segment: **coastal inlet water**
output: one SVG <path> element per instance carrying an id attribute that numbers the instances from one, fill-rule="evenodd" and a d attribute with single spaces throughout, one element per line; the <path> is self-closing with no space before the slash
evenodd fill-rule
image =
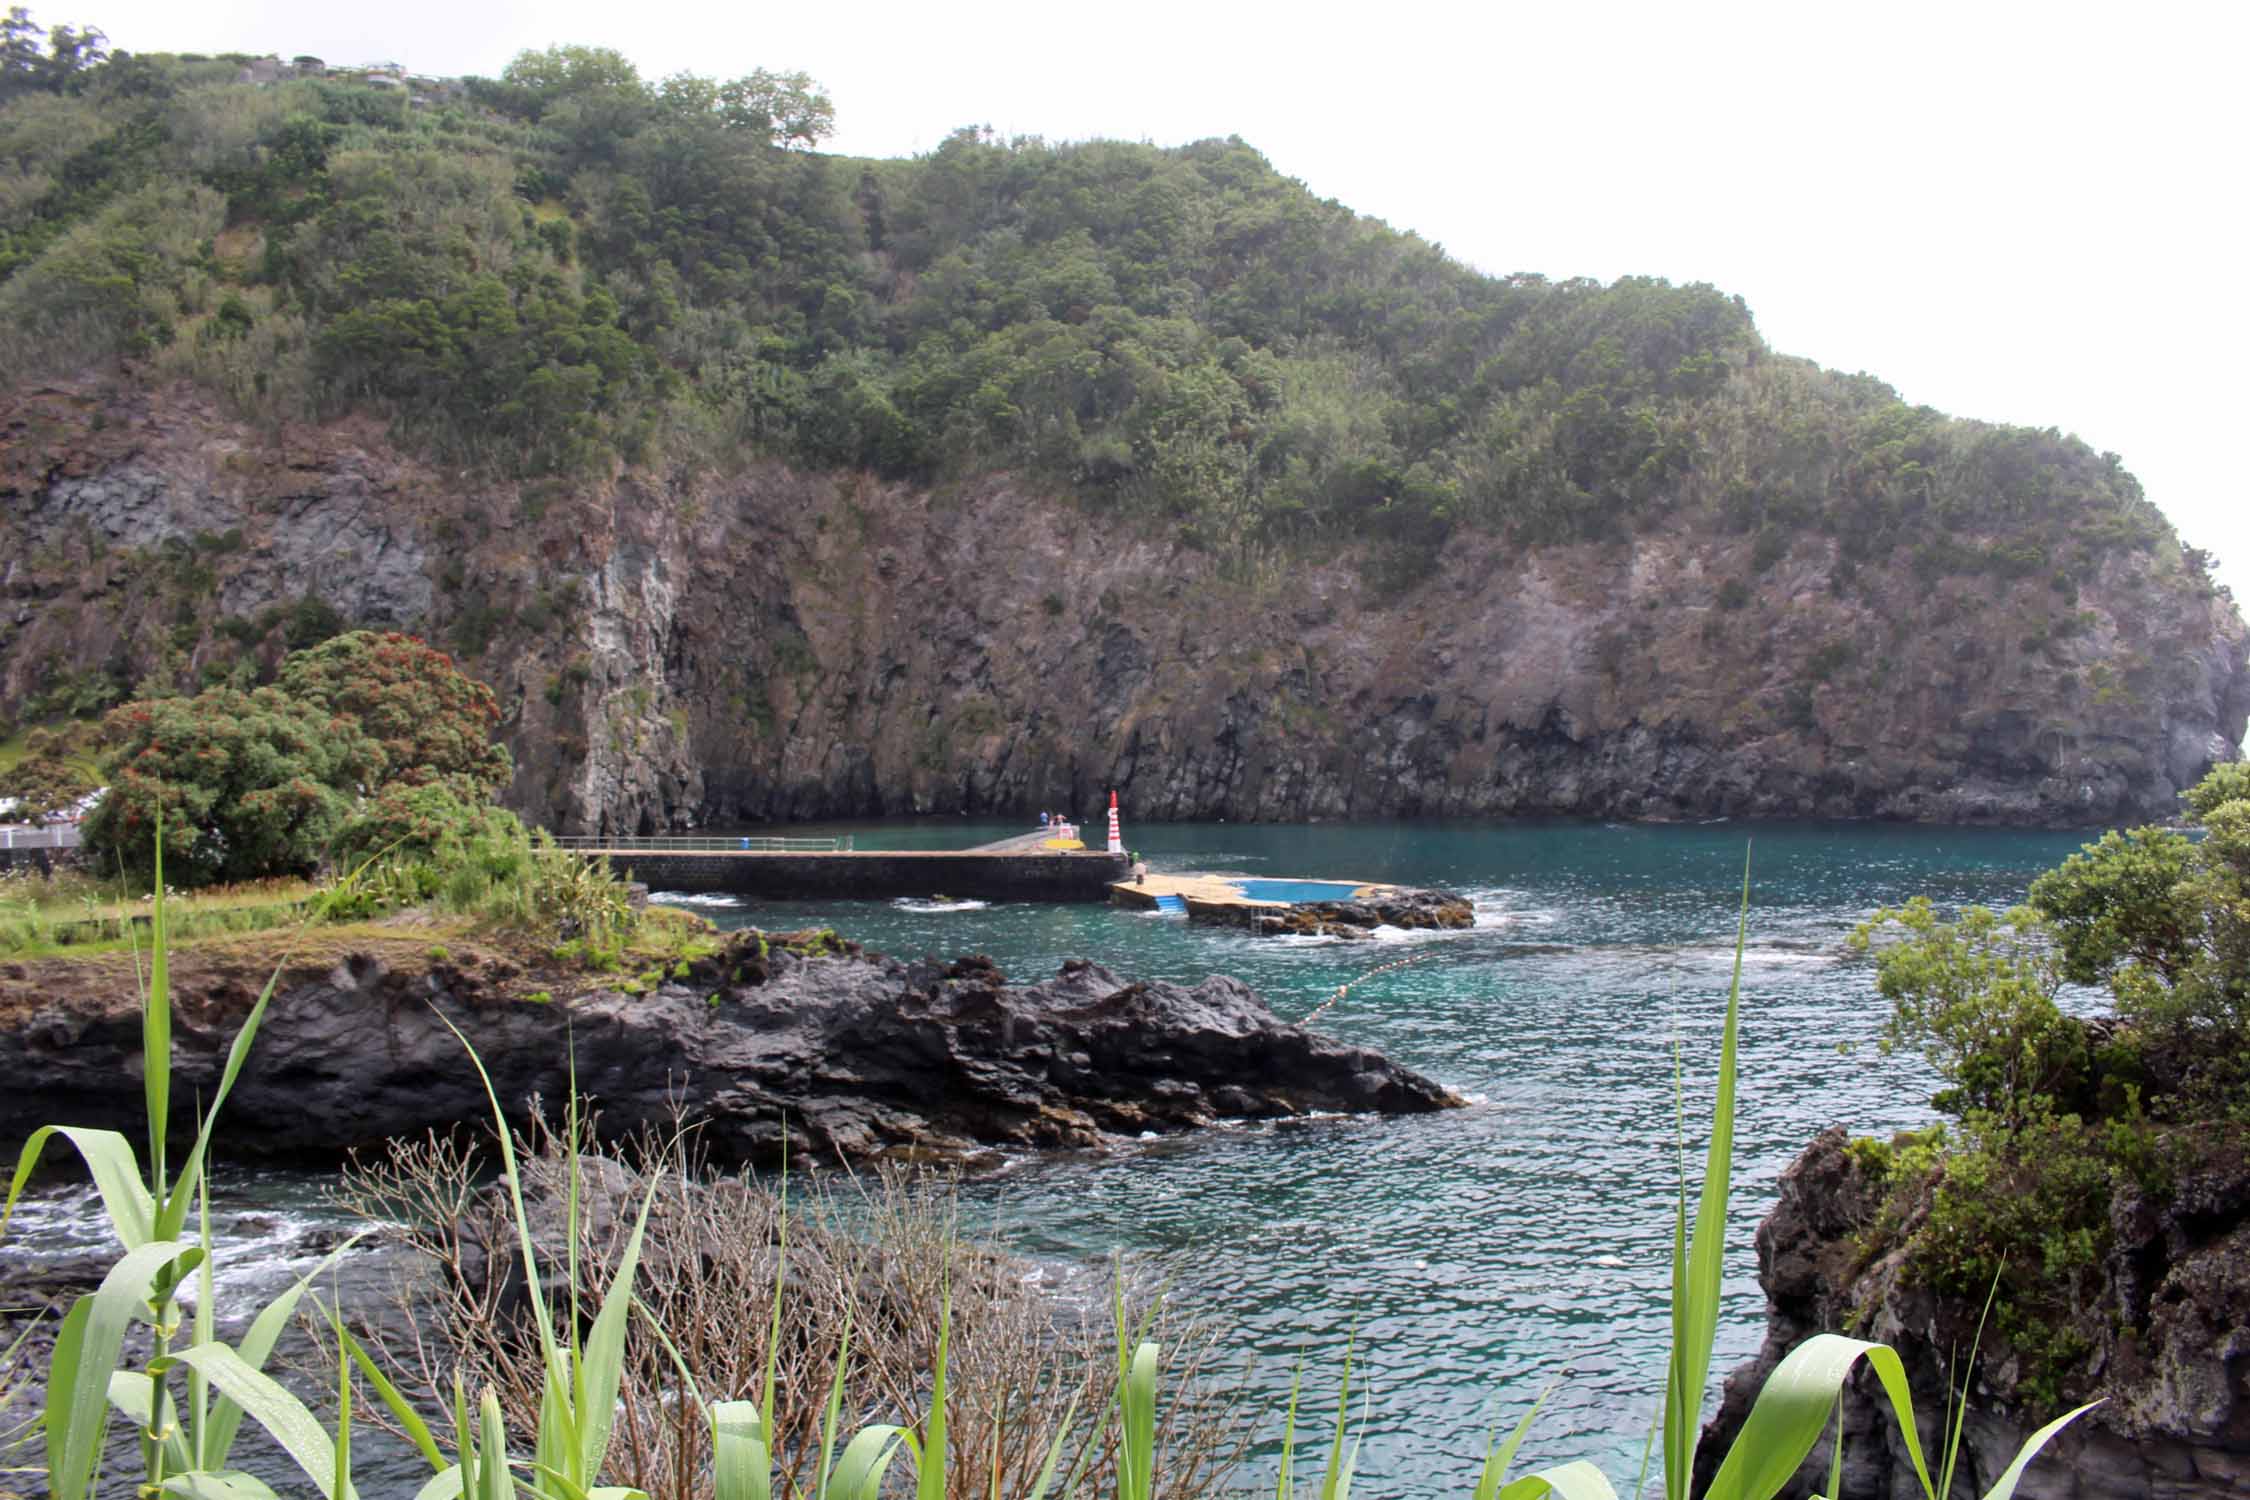
<path id="1" fill-rule="evenodd" d="M 1861 826 L 1744 825 L 1664 826 L 1389 824 L 1308 826 L 1150 825 L 1127 830 L 1153 871 L 1398 882 L 1468 892 L 1479 913 L 1474 931 L 1363 942 L 1269 939 L 1109 907 L 909 901 L 807 904 L 682 901 L 725 926 L 828 926 L 895 956 L 989 954 L 1021 982 L 1087 956 L 1130 976 L 1191 982 L 1218 972 L 1253 983 L 1282 1017 L 1301 1019 L 1376 965 L 1414 960 L 1356 983 L 1317 1022 L 1327 1033 L 1376 1047 L 1477 1100 L 1472 1109 L 1427 1117 L 1240 1126 L 1093 1153 L 1028 1159 L 968 1189 L 972 1208 L 1021 1252 L 1059 1262 L 1099 1265 L 1115 1250 L 1155 1262 L 1176 1298 L 1222 1317 L 1277 1430 L 1294 1363 L 1303 1356 L 1307 1391 L 1326 1391 L 1310 1440 L 1322 1444 L 1347 1341 L 1356 1328 L 1355 1389 L 1373 1390 L 1362 1470 L 1371 1494 L 1470 1487 L 1491 1422 L 1514 1419 L 1550 1381 L 1556 1388 L 1523 1453 L 1540 1464 L 1587 1457 L 1627 1485 L 1663 1395 L 1671 1218 L 1680 1184 L 1678 1057 L 1691 1171 L 1700 1173 L 1747 846 L 1753 843 L 1736 1169 L 1714 1383 L 1760 1343 L 1763 1314 L 1751 1241 L 1782 1170 L 1823 1126 L 1883 1134 L 1926 1121 L 1934 1079 L 1918 1060 L 1877 1050 L 1883 1010 L 1868 966 L 1843 955 L 1846 933 L 1873 909 L 1921 893 L 1944 903 L 2010 904 L 2084 836 Z M 1021 830 L 956 821 L 850 828 L 860 848 L 962 846 Z"/>

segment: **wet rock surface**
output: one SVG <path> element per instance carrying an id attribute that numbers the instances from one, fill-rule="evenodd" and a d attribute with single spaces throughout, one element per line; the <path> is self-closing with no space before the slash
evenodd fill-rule
<path id="1" fill-rule="evenodd" d="M 1199 917 L 1245 927 L 1263 936 L 1331 936 L 1350 940 L 1371 938 L 1379 927 L 1412 930 L 1460 930 L 1474 925 L 1474 907 L 1466 897 L 1449 892 L 1401 889 L 1350 901 L 1300 903 L 1283 910 L 1258 907 L 1205 907 L 1198 910 Z"/>
<path id="2" fill-rule="evenodd" d="M 2107 1308 L 2086 1367 L 2088 1394 L 2106 1399 L 2048 1443 L 2015 1492 L 2032 1500 L 2182 1500 L 2250 1494 L 2250 1165 L 2239 1160 L 2184 1175 L 2161 1205 L 2126 1187 L 2111 1209 L 2115 1245 L 2103 1272 Z M 1796 1343 L 1818 1331 L 1843 1331 L 1897 1348 L 1910 1376 L 1926 1456 L 1941 1452 L 1950 1360 L 1968 1353 L 1976 1334 L 1980 1306 L 1936 1294 L 1904 1277 L 1901 1251 L 1866 1258 L 1860 1242 L 1888 1195 L 1848 1153 L 1846 1132 L 1835 1127 L 1818 1136 L 1780 1180 L 1778 1202 L 1756 1233 L 1759 1276 L 1768 1298 L 1768 1332 L 1758 1355 L 1732 1372 L 1696 1454 L 1697 1489 L 1711 1477 L 1769 1374 Z M 1984 1493 L 2010 1463 L 2026 1437 L 2058 1412 L 2036 1409 L 2017 1384 L 2018 1365 L 1987 1328 L 1962 1441 L 1958 1493 Z M 1845 1406 L 1843 1489 L 1846 1500 L 1920 1495 L 1910 1459 L 1872 1379 L 1861 1373 Z M 1825 1486 L 1829 1449 L 1825 1437 L 1782 1495 L 1810 1497 Z"/>
<path id="3" fill-rule="evenodd" d="M 1014 985 L 985 957 L 906 963 L 846 951 L 802 955 L 747 931 L 642 996 L 601 989 L 537 1004 L 495 994 L 474 975 L 442 965 L 412 970 L 356 953 L 322 973 L 290 976 L 276 995 L 224 1118 L 227 1156 L 314 1156 L 488 1117 L 481 1084 L 442 1016 L 467 1034 L 508 1108 L 560 1107 L 575 1052 L 578 1087 L 594 1099 L 605 1135 L 670 1124 L 677 1113 L 702 1123 L 702 1142 L 721 1160 L 810 1160 L 892 1157 L 972 1162 L 997 1150 L 1097 1146 L 1116 1137 L 1318 1112 L 1426 1112 L 1460 1103 L 1451 1091 L 1379 1055 L 1279 1021 L 1250 987 L 1222 976 L 1191 986 L 1131 981 L 1079 960 L 1038 984 Z M 140 1090 L 118 1083 L 137 1075 L 140 1020 L 129 1006 L 63 1004 L 16 1006 L 0 1032 L 0 1073 L 18 1082 L 0 1100 L 0 1136 L 19 1136 L 50 1120 L 139 1131 Z M 173 1099 L 208 1098 L 249 998 L 238 988 L 200 997 L 188 987 L 176 1009 Z"/>

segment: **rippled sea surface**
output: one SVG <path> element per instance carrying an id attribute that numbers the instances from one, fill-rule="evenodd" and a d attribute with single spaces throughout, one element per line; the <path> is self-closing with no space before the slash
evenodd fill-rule
<path id="1" fill-rule="evenodd" d="M 1670 1221 L 1679 1181 L 1675 1047 L 1684 1064 L 1688 1149 L 1699 1170 L 1748 844 L 1754 841 L 1735 1189 L 1714 1382 L 1759 1344 L 1763 1314 L 1750 1240 L 1781 1171 L 1823 1126 L 1884 1133 L 1924 1121 L 1933 1080 L 1918 1061 L 1877 1051 L 1882 1009 L 1866 966 L 1842 956 L 1846 933 L 1875 907 L 1921 893 L 1943 902 L 2010 903 L 2084 836 L 1851 826 L 1382 825 L 1333 826 L 1174 825 L 1127 830 L 1154 870 L 1402 882 L 1461 890 L 1476 899 L 1475 930 L 1364 943 L 1264 939 L 1106 907 L 909 901 L 696 906 L 725 925 L 830 925 L 888 954 L 986 952 L 1022 982 L 1085 955 L 1130 976 L 1190 981 L 1218 972 L 1250 981 L 1283 1017 L 1299 1019 L 1376 965 L 1414 960 L 1358 983 L 1319 1020 L 1324 1031 L 1380 1049 L 1480 1101 L 1470 1110 L 1414 1119 L 1349 1119 L 1230 1128 L 1087 1155 L 1027 1160 L 969 1190 L 974 1209 L 1026 1254 L 1085 1264 L 1120 1250 L 1154 1260 L 1178 1297 L 1231 1320 L 1230 1348 L 1257 1359 L 1247 1378 L 1279 1408 L 1301 1353 L 1310 1389 L 1332 1390 L 1350 1330 L 1375 1394 L 1361 1471 L 1379 1494 L 1471 1485 L 1488 1423 L 1559 1382 L 1525 1452 L 1545 1462 L 1587 1457 L 1628 1482 L 1662 1395 Z M 852 829 L 860 847 L 960 846 L 1020 830 L 955 822 Z"/>

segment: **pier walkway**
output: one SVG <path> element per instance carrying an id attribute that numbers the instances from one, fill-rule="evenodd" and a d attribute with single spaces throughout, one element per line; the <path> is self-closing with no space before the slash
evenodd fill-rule
<path id="1" fill-rule="evenodd" d="M 776 900 L 933 897 L 1099 903 L 1130 868 L 1124 855 L 1016 847 L 1020 839 L 980 849 L 897 851 L 855 850 L 844 840 L 731 839 L 724 836 L 577 838 L 557 842 L 589 859 L 607 857 L 614 868 L 660 892 L 737 895 Z"/>

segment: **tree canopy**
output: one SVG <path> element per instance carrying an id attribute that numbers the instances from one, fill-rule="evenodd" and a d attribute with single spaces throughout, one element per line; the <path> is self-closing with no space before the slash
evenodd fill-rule
<path id="1" fill-rule="evenodd" d="M 110 789 L 84 823 L 84 845 L 100 869 L 119 869 L 143 881 L 153 875 L 156 829 L 162 825 L 166 879 L 183 886 L 312 872 L 355 805 L 359 790 L 379 773 L 383 754 L 351 718 L 294 699 L 279 690 L 217 688 L 192 697 L 146 700 L 117 707 L 104 720 L 103 737 L 111 760 Z"/>
<path id="2" fill-rule="evenodd" d="M 248 691 L 232 687 L 126 704 L 107 715 L 100 734 L 111 769 L 111 789 L 86 822 L 85 843 L 99 862 L 145 879 L 153 870 L 155 827 L 163 822 L 167 878 L 190 885 L 310 872 L 331 857 L 349 861 L 387 850 L 427 856 L 514 821 L 490 805 L 512 772 L 510 756 L 490 738 L 500 716 L 491 689 L 459 672 L 449 657 L 413 636 L 354 630 L 290 654 L 280 663 L 278 685 Z"/>
<path id="3" fill-rule="evenodd" d="M 2087 1066 L 2082 1029 L 2066 1019 L 2056 1000 L 2066 984 L 2103 986 L 2136 1043 L 2219 1065 L 2198 1068 L 2204 1079 L 2250 1080 L 2250 765 L 2220 764 L 2184 796 L 2193 830 L 2150 827 L 2108 832 L 2032 882 L 2026 903 L 2002 915 L 1975 906 L 1946 921 L 1926 898 L 1877 914 L 1854 938 L 1861 950 L 1875 952 L 1877 988 L 1894 1006 L 1887 1038 L 1920 1049 L 1951 1087 L 1935 1101 L 1948 1112 L 2017 1121 L 2038 1108 L 2086 1104 L 2070 1080 Z M 1877 943 L 1891 927 L 1900 941 Z"/>
<path id="4" fill-rule="evenodd" d="M 42 48 L 42 32 L 24 6 L 11 6 L 0 20 L 0 103 L 29 92 L 63 92 L 86 70 L 109 60 L 106 36 L 96 28 L 59 24 L 46 31 Z"/>
<path id="5" fill-rule="evenodd" d="M 298 701 L 353 721 L 381 753 L 380 769 L 368 779 L 376 786 L 454 783 L 471 802 L 482 802 L 506 786 L 513 769 L 508 750 L 492 740 L 501 715 L 491 689 L 459 671 L 451 657 L 413 636 L 362 630 L 339 635 L 284 658 L 277 677 L 280 690 Z"/>

